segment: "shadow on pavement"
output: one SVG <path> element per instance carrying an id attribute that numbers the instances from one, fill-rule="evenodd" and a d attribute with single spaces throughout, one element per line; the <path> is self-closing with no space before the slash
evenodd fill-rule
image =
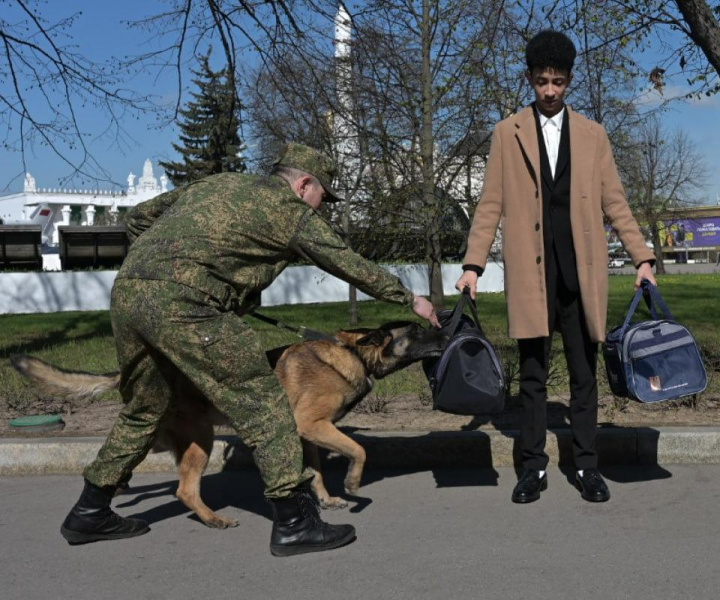
<path id="1" fill-rule="evenodd" d="M 611 466 L 602 468 L 601 471 L 604 477 L 617 483 L 628 483 L 643 482 L 667 479 L 672 478 L 672 473 L 666 469 L 658 465 L 635 465 L 633 466 Z M 574 477 L 574 470 L 571 475 Z"/>
<path id="2" fill-rule="evenodd" d="M 204 502 L 214 511 L 220 511 L 229 507 L 257 514 L 271 520 L 271 507 L 264 499 L 262 482 L 257 472 L 249 469 L 244 471 L 231 471 L 207 474 L 202 478 L 201 495 Z M 184 515 L 192 515 L 193 520 L 198 520 L 187 507 L 174 497 L 178 482 L 175 477 L 167 481 L 155 484 L 135 486 L 131 485 L 129 491 L 115 500 L 114 506 L 118 508 L 136 507 L 141 508 L 146 501 L 167 496 L 168 502 L 128 516 L 145 520 L 151 525 L 164 520 Z"/>
<path id="3" fill-rule="evenodd" d="M 327 487 L 331 495 L 338 495 L 352 502 L 348 512 L 355 513 L 361 512 L 372 503 L 372 498 L 364 495 L 364 487 L 387 478 L 401 477 L 414 472 L 432 471 L 438 488 L 455 487 L 497 486 L 499 474 L 493 469 L 482 468 L 474 469 L 416 469 L 412 470 L 392 469 L 367 470 L 364 475 L 359 496 L 350 496 L 343 491 L 344 468 L 328 467 L 324 472 Z M 272 514 L 270 506 L 264 499 L 262 482 L 257 472 L 250 469 L 242 471 L 228 471 L 205 475 L 202 480 L 201 494 L 204 501 L 212 510 L 219 511 L 228 508 L 251 512 L 270 519 Z M 124 494 L 115 499 L 114 506 L 119 509 L 137 508 L 142 511 L 127 516 L 146 520 L 150 524 L 185 515 L 198 520 L 174 495 L 177 488 L 177 478 L 154 484 L 133 486 Z M 144 505 L 148 500 L 167 498 L 165 503 L 142 510 Z"/>
<path id="4" fill-rule="evenodd" d="M 476 430 L 471 432 L 441 431 L 418 435 L 374 435 L 368 431 L 354 431 L 351 435 L 367 450 L 367 467 L 364 473 L 360 493 L 357 497 L 345 494 L 343 483 L 348 463 L 346 458 L 323 456 L 324 473 L 329 493 L 352 501 L 351 513 L 361 512 L 372 503 L 372 498 L 365 495 L 364 486 L 389 478 L 401 477 L 410 473 L 432 471 L 438 488 L 488 486 L 497 486 L 499 475 L 494 466 L 497 461 L 493 454 L 493 444 L 489 432 Z M 620 483 L 652 481 L 671 478 L 673 473 L 657 464 L 659 431 L 651 428 L 600 427 L 596 445 L 600 459 L 600 470 L 607 479 Z M 231 507 L 270 518 L 272 509 L 264 499 L 262 481 L 254 468 L 238 471 L 230 470 L 203 476 L 201 497 L 214 512 Z M 142 507 L 145 501 L 166 496 L 171 501 L 133 515 L 153 523 L 191 512 L 174 497 L 178 479 L 173 478 L 165 482 L 130 488 L 131 497 L 117 499 L 116 504 L 119 508 Z M 573 436 L 568 426 L 548 431 L 548 442 L 556 441 L 559 466 L 570 485 L 574 484 Z M 499 429 L 500 433 L 511 441 L 514 466 L 519 474 L 521 467 L 521 450 L 518 431 Z M 239 450 L 235 445 L 233 454 Z"/>

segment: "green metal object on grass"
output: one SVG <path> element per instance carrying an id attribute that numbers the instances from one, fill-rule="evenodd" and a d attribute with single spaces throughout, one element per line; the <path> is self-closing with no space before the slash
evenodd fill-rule
<path id="1" fill-rule="evenodd" d="M 12 419 L 9 423 L 10 427 L 19 431 L 28 432 L 50 431 L 63 429 L 65 424 L 60 415 L 33 415 Z"/>

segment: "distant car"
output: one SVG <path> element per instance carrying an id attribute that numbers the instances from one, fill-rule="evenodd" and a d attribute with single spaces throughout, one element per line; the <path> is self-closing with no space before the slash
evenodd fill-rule
<path id="1" fill-rule="evenodd" d="M 608 267 L 611 268 L 620 268 L 624 267 L 624 260 L 619 258 L 611 258 L 608 263 Z"/>

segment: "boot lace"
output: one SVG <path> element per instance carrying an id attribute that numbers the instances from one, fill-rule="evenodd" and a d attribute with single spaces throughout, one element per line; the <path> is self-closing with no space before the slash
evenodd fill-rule
<path id="1" fill-rule="evenodd" d="M 314 524 L 325 530 L 329 529 L 329 525 L 320 518 L 319 508 L 318 504 L 314 498 L 309 492 L 303 491 L 298 494 L 298 497 L 302 513 L 307 518 Z"/>

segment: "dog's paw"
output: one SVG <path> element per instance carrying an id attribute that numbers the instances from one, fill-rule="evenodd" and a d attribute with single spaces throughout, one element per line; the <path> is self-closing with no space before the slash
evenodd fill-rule
<path id="1" fill-rule="evenodd" d="M 235 527 L 239 526 L 239 521 L 228 517 L 223 517 L 219 515 L 214 515 L 204 521 L 205 525 L 211 528 L 223 529 Z"/>
<path id="2" fill-rule="evenodd" d="M 339 497 L 327 497 L 326 499 L 322 499 L 318 501 L 321 508 L 326 509 L 334 510 L 347 508 L 348 502 L 343 499 Z"/>

